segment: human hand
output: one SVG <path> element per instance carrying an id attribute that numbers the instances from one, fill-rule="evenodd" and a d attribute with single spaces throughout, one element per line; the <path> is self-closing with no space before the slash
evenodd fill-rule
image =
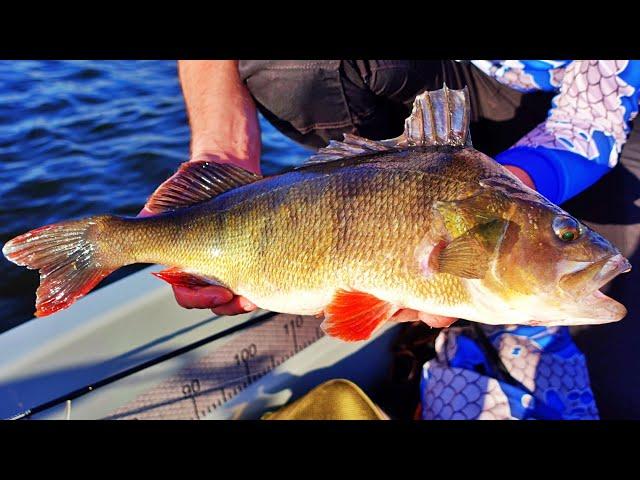
<path id="1" fill-rule="evenodd" d="M 209 159 L 218 163 L 230 163 L 260 175 L 261 134 L 256 106 L 248 90 L 241 80 L 238 69 L 238 62 L 233 60 L 207 61 L 183 60 L 178 63 L 179 77 L 187 109 L 191 134 L 191 160 Z"/>
<path id="2" fill-rule="evenodd" d="M 217 163 L 230 163 L 260 175 L 260 162 L 261 138 L 256 107 L 250 94 L 239 78 L 237 62 L 232 60 L 216 61 L 193 61 L 183 60 L 178 63 L 180 80 L 188 113 L 191 130 L 191 161 L 207 161 Z M 244 297 L 235 295 L 232 291 L 220 286 L 189 287 L 172 285 L 177 303 L 185 308 L 210 308 L 217 315 L 233 315 L 255 310 L 256 306 Z M 138 216 L 147 216 L 152 214 L 146 205 Z"/>
<path id="3" fill-rule="evenodd" d="M 528 173 L 521 168 L 516 166 L 510 165 L 505 165 L 505 168 L 513 174 L 527 186 L 532 189 L 536 190 L 535 184 L 531 178 Z"/>
<path id="4" fill-rule="evenodd" d="M 255 310 L 258 307 L 244 297 L 236 295 L 230 290 L 220 286 L 211 285 L 209 286 L 197 286 L 189 287 L 185 286 L 171 285 L 177 302 L 181 306 L 188 309 L 197 308 L 210 308 L 216 315 L 234 315 L 244 313 Z M 223 157 L 215 154 L 200 153 L 189 161 L 209 161 L 219 163 L 228 163 L 239 164 L 227 155 Z M 146 204 L 137 216 L 142 217 L 153 215 Z"/>
<path id="5" fill-rule="evenodd" d="M 434 328 L 446 328 L 455 322 L 457 318 L 429 314 L 427 313 L 411 309 L 401 309 L 392 316 L 390 320 L 396 322 L 410 322 L 421 321 Z"/>

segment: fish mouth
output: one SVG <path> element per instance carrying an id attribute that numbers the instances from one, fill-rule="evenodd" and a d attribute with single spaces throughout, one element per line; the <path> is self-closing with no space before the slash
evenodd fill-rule
<path id="1" fill-rule="evenodd" d="M 593 278 L 591 283 L 594 287 L 593 291 L 597 291 L 606 284 L 621 273 L 625 273 L 631 270 L 631 264 L 625 257 L 620 254 L 616 254 L 607 259 L 602 267 Z"/>
<path id="2" fill-rule="evenodd" d="M 566 325 L 571 324 L 594 323 L 606 323 L 621 320 L 628 312 L 622 304 L 602 293 L 600 289 L 620 274 L 628 272 L 631 268 L 630 262 L 621 254 L 615 254 L 601 259 L 578 271 L 563 276 L 560 281 L 560 288 L 570 294 L 579 306 L 582 315 L 576 311 L 579 318 L 563 323 Z"/>
<path id="3" fill-rule="evenodd" d="M 593 293 L 615 278 L 619 274 L 627 272 L 631 269 L 631 263 L 621 254 L 615 254 L 601 259 L 592 263 L 586 267 L 577 271 L 562 276 L 559 283 L 561 288 L 568 293 L 575 297 L 581 297 Z"/>

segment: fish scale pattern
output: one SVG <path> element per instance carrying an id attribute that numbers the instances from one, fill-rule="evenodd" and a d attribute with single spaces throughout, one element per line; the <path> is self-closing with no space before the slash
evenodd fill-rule
<path id="1" fill-rule="evenodd" d="M 496 380 L 483 375 L 472 369 L 452 366 L 449 361 L 464 353 L 465 348 L 464 341 L 459 341 L 464 334 L 464 330 L 459 328 L 449 328 L 440 333 L 436 340 L 436 359 L 426 363 L 423 373 L 422 403 L 423 407 L 422 417 L 426 420 L 442 420 L 501 419 L 511 419 L 509 407 L 507 398 Z"/>
<path id="2" fill-rule="evenodd" d="M 354 160 L 350 169 L 335 163 L 312 166 L 258 182 L 219 196 L 203 208 L 215 210 L 215 224 L 201 229 L 210 232 L 211 244 L 193 242 L 188 251 L 197 263 L 189 267 L 214 278 L 267 309 L 279 311 L 288 309 L 289 292 L 306 296 L 305 304 L 325 304 L 333 297 L 328 285 L 363 291 L 379 291 L 393 285 L 393 296 L 401 297 L 435 298 L 447 304 L 456 304 L 468 301 L 467 292 L 459 278 L 451 275 L 443 275 L 424 283 L 422 273 L 413 267 L 416 248 L 423 242 L 433 243 L 443 232 L 435 230 L 431 205 L 435 201 L 452 201 L 467 197 L 477 189 L 477 178 L 493 166 L 487 158 L 470 149 L 459 152 L 410 150 L 398 158 L 396 153 L 382 153 L 371 162 Z M 211 262 L 210 250 L 225 252 Z M 402 237 L 402 242 L 390 241 Z"/>
<path id="3" fill-rule="evenodd" d="M 562 410 L 566 419 L 597 419 L 598 414 L 591 390 L 585 358 L 577 349 L 564 329 L 557 327 L 530 330 L 526 328 L 511 327 L 504 330 L 488 327 L 486 331 L 494 330 L 493 343 L 500 356 L 502 362 L 513 377 L 551 406 Z"/>
<path id="4" fill-rule="evenodd" d="M 566 327 L 507 327 L 482 325 L 482 329 L 488 337 L 510 375 L 522 385 L 513 385 L 497 378 L 495 368 L 479 345 L 477 339 L 469 327 L 455 327 L 441 332 L 436 341 L 436 358 L 426 363 L 423 370 L 422 389 L 422 418 L 427 420 L 446 419 L 597 419 L 598 413 L 591 390 L 585 358 L 572 341 Z"/>
<path id="5" fill-rule="evenodd" d="M 430 387 L 424 395 L 424 409 L 423 418 L 430 420 L 512 419 L 508 399 L 495 379 L 488 378 L 476 372 L 459 368 L 439 368 L 435 366 L 428 371 L 428 379 Z"/>
<path id="6" fill-rule="evenodd" d="M 577 60 L 573 61 L 529 60 L 475 60 L 474 65 L 507 86 L 525 92 L 540 90 L 559 92 L 554 98 L 547 119 L 521 139 L 515 146 L 540 147 L 571 152 L 602 165 L 615 166 L 630 129 L 629 122 L 636 116 L 638 109 L 638 91 L 640 87 L 640 62 L 627 60 Z"/>
<path id="7" fill-rule="evenodd" d="M 494 78 L 503 84 L 521 92 L 531 92 L 541 90 L 553 90 L 559 87 L 563 80 L 566 67 L 572 63 L 570 61 L 536 60 L 473 60 L 472 63 L 486 74 Z"/>
<path id="8" fill-rule="evenodd" d="M 620 75 L 629 65 L 629 60 L 615 61 L 575 61 L 567 69 L 560 93 L 554 100 L 554 105 L 547 120 L 521 139 L 516 145 L 521 146 L 537 147 L 541 146 L 570 151 L 592 160 L 601 158 L 602 150 L 608 147 L 609 155 L 602 158 L 602 162 L 612 167 L 616 164 L 618 155 L 626 139 L 629 130 L 627 122 L 635 117 L 635 112 L 628 116 L 626 106 L 623 102 L 623 97 L 632 97 L 635 93 L 635 88 L 627 83 Z M 597 132 L 603 134 L 605 138 L 599 141 Z M 635 105 L 637 111 L 637 99 Z"/>

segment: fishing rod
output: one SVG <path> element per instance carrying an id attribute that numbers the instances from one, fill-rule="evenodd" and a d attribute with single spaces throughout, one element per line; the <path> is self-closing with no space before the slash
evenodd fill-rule
<path id="1" fill-rule="evenodd" d="M 75 399 L 90 392 L 160 363 L 190 351 L 214 341 L 252 326 L 260 324 L 279 314 L 275 312 L 269 312 L 263 315 L 258 316 L 240 324 L 204 338 L 195 342 L 120 372 L 96 382 L 77 389 L 51 400 L 26 410 L 10 417 L 6 420 L 17 420 L 24 419 L 68 401 Z M 216 318 L 211 316 L 210 320 Z"/>

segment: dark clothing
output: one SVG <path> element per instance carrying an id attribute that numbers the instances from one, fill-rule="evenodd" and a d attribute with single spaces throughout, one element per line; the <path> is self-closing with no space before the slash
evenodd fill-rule
<path id="1" fill-rule="evenodd" d="M 334 60 L 330 61 L 240 61 L 240 72 L 262 114 L 280 131 L 297 142 L 318 148 L 327 144 L 330 139 L 341 140 L 345 132 L 373 139 L 393 138 L 401 134 L 415 96 L 422 91 L 441 88 L 444 81 L 452 89 L 469 87 L 472 115 L 471 131 L 474 147 L 492 157 L 505 150 L 546 119 L 553 93 L 541 92 L 523 94 L 498 82 L 467 62 L 441 61 Z M 601 418 L 640 418 L 640 278 L 640 208 L 636 205 L 640 196 L 640 120 L 636 119 L 633 130 L 622 152 L 619 164 L 600 181 L 565 204 L 564 208 L 609 238 L 636 267 L 632 272 L 618 277 L 603 291 L 626 305 L 630 313 L 623 321 L 605 325 L 571 328 L 574 339 L 587 357 L 592 385 Z"/>
<path id="2" fill-rule="evenodd" d="M 254 98 L 260 111 L 278 130 L 299 143 L 316 148 L 324 147 L 330 139 L 341 140 L 345 132 L 373 139 L 394 138 L 402 133 L 405 119 L 410 113 L 414 97 L 422 91 L 442 88 L 443 80 L 450 88 L 458 89 L 468 85 L 470 92 L 473 141 L 476 148 L 490 155 L 505 150 L 545 119 L 553 93 L 539 92 L 525 95 L 501 84 L 468 63 L 448 61 L 350 60 L 278 61 L 240 61 L 240 74 Z"/>

